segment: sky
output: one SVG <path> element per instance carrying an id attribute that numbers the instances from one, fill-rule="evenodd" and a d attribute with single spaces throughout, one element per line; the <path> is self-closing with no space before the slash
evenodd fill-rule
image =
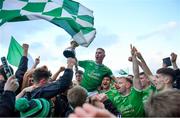
<path id="1" fill-rule="evenodd" d="M 109 67 L 113 72 L 115 76 L 121 76 L 118 74 L 118 70 L 123 69 L 127 70 L 132 75 L 132 64 L 128 62 L 128 58 L 130 55 L 130 44 L 134 44 L 142 54 L 153 73 L 162 66 L 162 58 L 170 56 L 171 52 L 174 52 L 178 54 L 177 62 L 180 67 L 180 6 L 180 0 L 75 0 L 90 9 L 94 11 L 94 26 L 97 32 L 96 37 L 93 41 L 88 48 L 83 47 L 79 46 L 76 50 L 76 56 L 78 60 L 94 60 L 96 48 L 100 47 L 104 48 L 106 52 L 106 56 L 103 63 Z M 41 61 L 40 65 L 47 65 L 53 73 L 61 66 L 66 66 L 66 59 L 63 55 L 64 49 L 70 45 L 71 38 L 69 34 L 62 29 L 46 21 L 42 20 L 37 20 L 35 21 L 30 21 L 11 23 L 7 23 L 0 26 L 0 57 L 8 55 L 7 54 L 10 38 L 12 35 L 20 44 L 27 43 L 30 45 L 29 50 L 30 55 L 34 58 L 40 56 Z"/>

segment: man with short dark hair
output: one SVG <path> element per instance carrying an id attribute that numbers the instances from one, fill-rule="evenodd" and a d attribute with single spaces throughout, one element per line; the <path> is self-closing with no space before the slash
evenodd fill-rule
<path id="1" fill-rule="evenodd" d="M 101 48 L 97 48 L 95 55 L 95 61 L 90 60 L 80 61 L 78 63 L 80 67 L 84 68 L 84 72 L 82 81 L 81 82 L 81 86 L 87 89 L 88 91 L 89 92 L 96 91 L 98 87 L 99 86 L 100 86 L 104 75 L 108 74 L 108 75 L 112 77 L 113 76 L 112 72 L 108 67 L 103 64 L 103 62 L 105 55 L 105 50 Z"/>
<path id="2" fill-rule="evenodd" d="M 57 81 L 50 83 L 49 83 L 43 86 L 39 87 L 38 87 L 32 91 L 26 94 L 25 93 L 25 97 L 30 98 L 28 99 L 37 98 L 43 98 L 48 99 L 48 100 L 52 98 L 58 94 L 63 92 L 68 89 L 71 83 L 73 75 L 73 69 L 72 71 L 74 64 L 75 66 L 76 60 L 72 58 L 67 58 L 67 66 L 65 70 L 64 69 L 64 73 Z M 40 74 L 38 74 L 34 77 L 41 77 L 38 80 L 43 77 L 47 78 L 48 79 L 47 77 L 49 77 L 49 73 L 47 70 L 44 74 L 43 70 L 42 73 L 38 71 L 36 72 Z"/>
<path id="3" fill-rule="evenodd" d="M 101 85 L 101 86 L 98 87 L 98 91 L 99 93 L 103 93 L 109 90 L 110 90 L 110 86 L 112 78 L 108 75 L 105 75 L 103 78 Z"/>
<path id="4" fill-rule="evenodd" d="M 156 73 L 157 73 L 156 78 L 156 89 L 161 92 L 164 91 L 168 90 L 169 89 L 173 89 L 173 85 L 172 87 L 173 83 L 173 79 L 174 79 L 176 75 L 175 76 L 175 71 L 173 69 L 169 68 L 161 68 L 159 69 L 158 69 Z"/>
<path id="5" fill-rule="evenodd" d="M 36 69 L 35 70 L 32 75 L 33 79 L 33 83 L 36 84 L 40 84 L 44 85 L 48 83 L 48 81 L 52 74 L 51 73 L 47 68 L 48 67 L 44 66 Z"/>
<path id="6" fill-rule="evenodd" d="M 79 70 L 75 72 L 75 78 L 78 86 L 79 84 L 80 86 L 81 80 L 82 82 L 83 71 Z"/>
<path id="7" fill-rule="evenodd" d="M 174 80 L 173 87 L 179 89 L 180 89 L 180 69 L 179 69 L 176 61 L 177 59 L 177 53 L 176 55 L 173 51 L 173 53 L 171 53 L 171 60 L 173 68 L 176 74 L 176 78 L 174 78 Z"/>
<path id="8" fill-rule="evenodd" d="M 152 92 L 155 92 L 156 90 L 155 86 L 152 85 L 147 76 L 144 72 L 142 72 L 138 75 L 140 76 L 140 80 L 142 88 L 143 94 L 143 103 L 145 103 L 148 99 Z"/>

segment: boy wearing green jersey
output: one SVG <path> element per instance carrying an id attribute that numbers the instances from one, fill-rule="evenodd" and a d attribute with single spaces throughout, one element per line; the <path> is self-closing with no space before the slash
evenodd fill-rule
<path id="1" fill-rule="evenodd" d="M 140 80 L 142 88 L 143 94 L 143 103 L 145 103 L 148 99 L 152 92 L 155 92 L 156 90 L 155 86 L 152 85 L 150 81 L 149 81 L 147 76 L 146 76 L 144 72 L 142 72 L 138 75 L 140 75 Z"/>

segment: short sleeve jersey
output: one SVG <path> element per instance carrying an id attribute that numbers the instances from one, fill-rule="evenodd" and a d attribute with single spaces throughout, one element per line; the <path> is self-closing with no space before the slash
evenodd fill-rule
<path id="1" fill-rule="evenodd" d="M 90 60 L 86 60 L 84 61 L 79 61 L 78 63 L 80 67 L 84 68 L 84 71 L 83 78 L 81 82 L 81 86 L 87 89 L 89 93 L 90 92 L 98 89 L 96 88 L 99 86 L 100 86 L 103 79 L 103 76 L 107 74 L 110 76 L 113 76 L 112 72 L 109 68 L 102 64 L 98 64 L 95 62 Z"/>

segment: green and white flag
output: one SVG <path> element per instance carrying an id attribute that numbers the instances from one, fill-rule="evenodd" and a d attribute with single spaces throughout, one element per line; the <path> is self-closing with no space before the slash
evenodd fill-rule
<path id="1" fill-rule="evenodd" d="M 5 23 L 8 22 L 26 21 L 30 20 L 34 20 L 43 19 L 48 21 L 62 28 L 69 33 L 76 42 L 82 46 L 88 47 L 95 37 L 96 31 L 94 27 L 93 29 L 94 21 L 93 12 L 87 8 L 77 2 L 70 0 L 0 0 L 0 26 Z"/>
<path id="2" fill-rule="evenodd" d="M 12 65 L 18 67 L 22 56 L 23 56 L 23 48 L 12 36 L 11 39 L 8 51 L 7 58 L 8 62 Z M 28 68 L 32 67 L 32 66 L 34 62 L 31 56 L 28 54 Z"/>
<path id="3" fill-rule="evenodd" d="M 126 71 L 122 69 L 120 69 L 119 72 L 120 75 L 128 75 L 128 71 L 126 69 Z"/>

